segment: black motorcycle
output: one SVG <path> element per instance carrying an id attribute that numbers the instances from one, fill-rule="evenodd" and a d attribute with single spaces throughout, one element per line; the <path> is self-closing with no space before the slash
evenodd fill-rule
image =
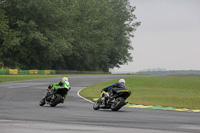
<path id="1" fill-rule="evenodd" d="M 47 91 L 48 91 L 45 97 L 41 99 L 40 103 L 38 104 L 41 106 L 46 105 L 44 104 L 48 104 L 52 107 L 54 107 L 58 104 L 64 102 L 64 97 L 66 93 L 67 95 L 68 90 L 65 88 L 60 88 L 56 90 L 56 91 L 52 89 L 48 89 Z"/>
<path id="2" fill-rule="evenodd" d="M 100 98 L 93 104 L 93 109 L 96 110 L 101 109 L 99 108 L 106 109 L 111 109 L 113 111 L 117 111 L 125 105 L 128 103 L 124 101 L 131 95 L 131 91 L 127 90 L 118 90 L 120 91 L 116 91 L 114 95 L 110 96 L 108 93 L 104 92 L 102 93 Z"/>

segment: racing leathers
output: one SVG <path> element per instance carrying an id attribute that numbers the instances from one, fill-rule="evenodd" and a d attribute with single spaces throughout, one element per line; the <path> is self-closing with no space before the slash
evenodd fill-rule
<path id="1" fill-rule="evenodd" d="M 50 84 L 48 88 L 56 91 L 56 90 L 60 88 L 64 88 L 67 89 L 67 92 L 64 96 L 65 99 L 67 95 L 69 90 L 71 89 L 70 83 L 67 81 L 61 81 L 57 83 L 53 83 L 51 86 Z"/>
<path id="2" fill-rule="evenodd" d="M 108 98 L 109 96 L 112 100 L 112 97 L 117 91 L 122 90 L 127 90 L 127 88 L 125 84 L 121 82 L 117 82 L 117 83 L 111 85 L 103 89 L 102 89 L 101 93 L 102 91 L 102 100 L 103 106 L 105 106 L 106 101 Z M 103 93 L 103 92 L 107 92 L 105 93 Z"/>
<path id="3" fill-rule="evenodd" d="M 120 90 L 127 90 L 127 88 L 125 84 L 120 82 L 118 82 L 116 83 L 111 85 L 101 90 L 103 91 L 111 93 L 109 94 L 112 95 L 117 91 Z"/>

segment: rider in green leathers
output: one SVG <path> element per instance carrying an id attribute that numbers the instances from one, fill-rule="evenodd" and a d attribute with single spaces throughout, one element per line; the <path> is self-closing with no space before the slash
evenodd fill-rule
<path id="1" fill-rule="evenodd" d="M 63 77 L 62 79 L 63 80 L 57 83 L 54 83 L 50 85 L 49 85 L 48 89 L 51 89 L 56 91 L 56 90 L 60 88 L 64 88 L 68 90 L 66 94 L 64 96 L 63 102 L 64 104 L 64 99 L 65 99 L 68 93 L 68 92 L 71 88 L 70 84 L 67 77 Z"/>

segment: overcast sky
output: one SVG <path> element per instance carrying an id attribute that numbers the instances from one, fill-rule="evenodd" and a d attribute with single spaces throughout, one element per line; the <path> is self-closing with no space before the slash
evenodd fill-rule
<path id="1" fill-rule="evenodd" d="M 135 72 L 146 69 L 153 68 L 163 68 L 169 70 L 200 70 L 200 0 L 130 0 L 132 6 L 136 6 L 136 9 L 134 13 L 137 17 L 137 21 L 141 22 L 141 25 L 137 29 L 135 33 L 135 37 L 131 39 L 134 50 L 131 51 L 133 58 L 133 62 L 127 65 L 123 65 L 120 69 L 113 69 L 114 72 L 130 71 Z"/>

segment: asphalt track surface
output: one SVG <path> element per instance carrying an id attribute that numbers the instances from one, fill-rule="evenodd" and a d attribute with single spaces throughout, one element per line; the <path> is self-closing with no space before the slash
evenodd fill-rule
<path id="1" fill-rule="evenodd" d="M 114 133 L 153 133 L 200 133 L 200 113 L 186 112 L 181 112 L 149 109 L 123 108 L 117 112 L 113 112 L 110 110 L 101 110 L 95 111 L 92 107 L 92 103 L 86 101 L 78 96 L 77 92 L 81 89 L 96 83 L 114 79 L 117 79 L 127 77 L 127 75 L 107 75 L 103 76 L 80 76 L 68 77 L 72 87 L 64 104 L 60 104 L 54 108 L 47 105 L 40 107 L 39 104 L 40 99 L 44 96 L 48 85 L 52 83 L 58 82 L 61 78 L 42 79 L 38 80 L 24 81 L 5 83 L 0 83 L 0 133 L 33 133 L 37 132 L 42 133 Z"/>

